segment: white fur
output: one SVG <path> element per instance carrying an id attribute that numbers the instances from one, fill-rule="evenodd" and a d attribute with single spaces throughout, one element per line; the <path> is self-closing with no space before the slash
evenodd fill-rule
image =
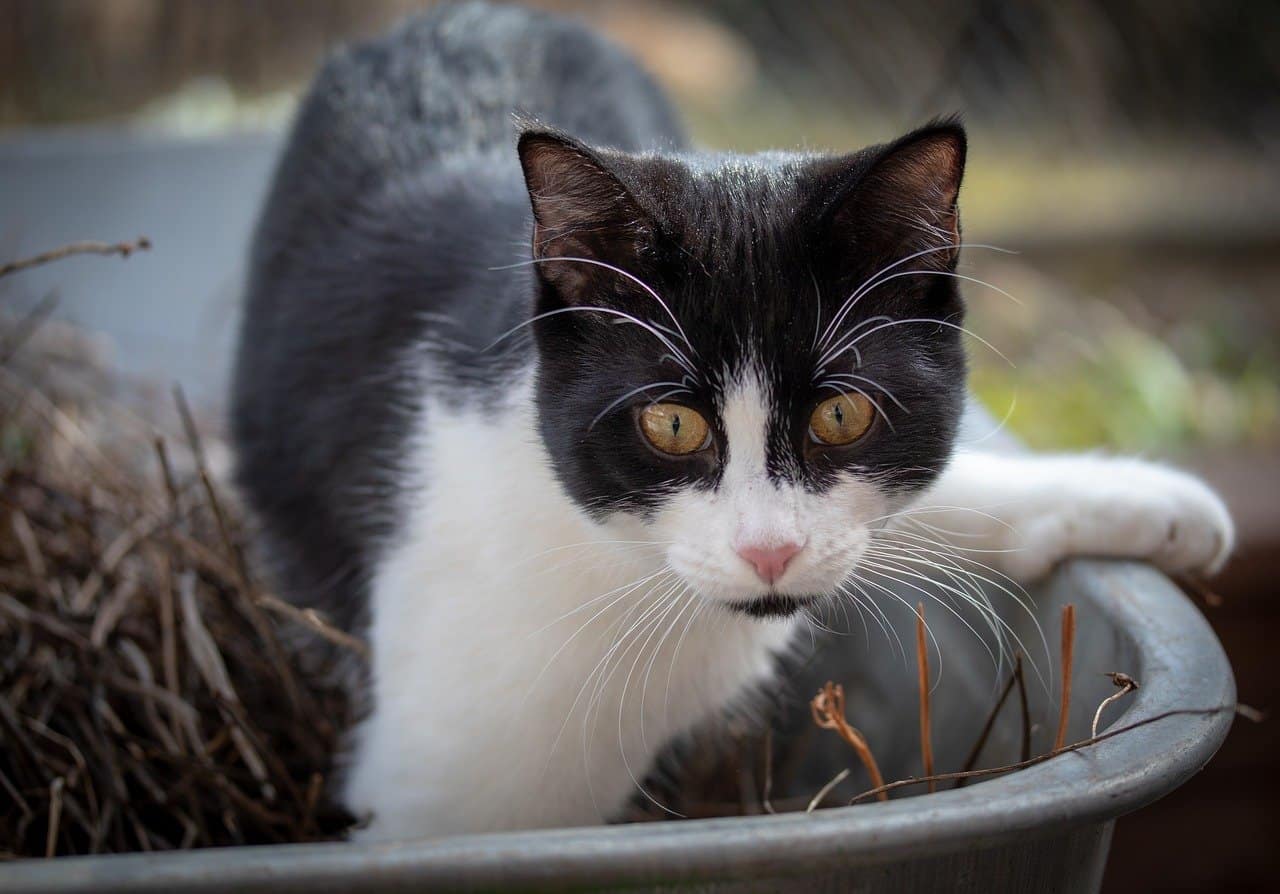
<path id="1" fill-rule="evenodd" d="M 690 490 L 678 495 L 652 525 L 656 536 L 673 542 L 669 554 L 671 565 L 685 578 L 694 581 L 703 597 L 737 603 L 761 596 L 762 586 L 751 565 L 736 554 L 736 544 L 795 542 L 805 545 L 773 586 L 778 593 L 801 596 L 830 592 L 850 573 L 867 544 L 869 524 L 902 505 L 865 480 L 850 473 L 824 494 L 809 493 L 802 486 L 769 480 L 765 466 L 765 436 L 771 398 L 759 375 L 747 369 L 727 392 L 721 413 L 728 443 L 727 463 L 720 487 L 710 494 Z"/>
<path id="2" fill-rule="evenodd" d="M 373 712 L 359 728 L 345 794 L 352 810 L 373 814 L 365 839 L 407 838 L 482 830 L 597 823 L 617 813 L 665 740 L 718 709 L 770 671 L 772 654 L 788 643 L 790 622 L 760 622 L 699 602 L 670 571 L 631 592 L 624 586 L 661 570 L 663 545 L 616 544 L 618 532 L 589 522 L 559 489 L 534 426 L 527 387 L 511 407 L 487 420 L 431 402 L 417 464 L 426 482 L 399 547 L 393 548 L 373 582 Z"/>
<path id="3" fill-rule="evenodd" d="M 1212 572 L 1219 569 L 1230 553 L 1235 539 L 1231 519 L 1221 499 L 1201 481 L 1178 470 L 1141 460 L 1093 455 L 1017 455 L 961 452 L 943 474 L 906 517 L 923 521 L 959 549 L 983 550 L 982 561 L 1025 583 L 1041 578 L 1064 558 L 1072 556 L 1142 558 L 1169 572 Z"/>
<path id="4" fill-rule="evenodd" d="M 793 623 L 745 618 L 722 604 L 761 596 L 763 586 L 733 544 L 789 540 L 805 544 L 775 586 L 796 595 L 832 592 L 855 568 L 873 529 L 889 518 L 923 519 L 964 548 L 1010 550 L 983 555 L 1018 579 L 1033 579 L 1070 554 L 1147 557 L 1168 569 L 1214 569 L 1231 545 L 1231 525 L 1219 500 L 1193 478 L 1149 464 L 1092 457 L 959 456 L 920 504 L 931 509 L 895 515 L 902 507 L 853 472 L 823 496 L 771 481 L 765 473 L 765 437 L 769 397 L 760 377 L 747 370 L 729 391 L 720 413 L 730 446 L 720 488 L 676 492 L 650 524 L 622 515 L 603 525 L 590 522 L 556 483 L 536 429 L 529 385 L 514 389 L 510 405 L 485 416 L 429 401 L 414 463 L 422 476 L 403 536 L 382 561 L 372 585 L 372 713 L 357 729 L 344 798 L 353 810 L 373 817 L 362 838 L 385 840 L 477 831 L 600 822 L 619 812 L 665 741 L 720 709 L 771 671 L 773 654 L 789 644 Z"/>

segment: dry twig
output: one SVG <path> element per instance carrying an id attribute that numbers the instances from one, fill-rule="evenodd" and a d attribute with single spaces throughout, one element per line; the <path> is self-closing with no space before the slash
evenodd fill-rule
<path id="1" fill-rule="evenodd" d="M 35 256 L 6 263 L 0 264 L 0 277 L 63 259 L 75 255 L 87 254 L 108 255 L 117 255 L 126 258 L 135 252 L 151 249 L 151 241 L 145 237 L 141 237 L 134 241 L 113 243 L 93 241 L 75 242 Z"/>
<path id="2" fill-rule="evenodd" d="M 770 814 L 776 813 L 771 801 L 772 787 L 772 728 L 768 728 L 765 733 L 764 740 L 764 766 L 763 770 L 764 776 L 761 802 L 765 811 Z"/>
<path id="3" fill-rule="evenodd" d="M 1102 700 L 1095 712 L 1091 727 L 1091 737 L 1096 737 L 1101 716 L 1107 705 L 1119 699 L 1125 695 L 1140 688 L 1138 682 L 1128 675 L 1121 672 L 1111 672 L 1107 674 L 1120 691 Z"/>
<path id="4" fill-rule="evenodd" d="M 927 649 L 926 628 L 923 602 L 918 602 L 916 610 L 916 633 L 919 703 L 919 715 L 922 763 L 926 777 L 934 774 L 934 761 L 932 745 L 930 703 L 930 676 Z M 930 781 L 929 788 L 930 794 L 936 791 L 936 785 Z"/>
<path id="5" fill-rule="evenodd" d="M 998 775 L 1030 767 L 1099 743 L 1141 727 L 1175 716 L 1204 716 L 1234 711 L 1249 719 L 1247 706 L 1231 704 L 1207 708 L 1178 709 L 1166 711 L 1114 730 L 1067 745 L 1061 749 L 1049 752 L 1015 763 L 984 769 L 937 774 L 932 777 L 912 777 L 877 786 L 859 794 L 850 800 L 851 805 L 874 797 L 884 800 L 887 793 L 902 788 L 929 782 L 938 782 Z"/>
<path id="6" fill-rule="evenodd" d="M 1069 719 L 1075 635 L 1075 608 L 1073 604 L 1067 604 L 1062 610 L 1061 656 L 1062 687 L 1058 725 L 1053 748 L 1054 752 L 1062 750 L 1065 744 Z"/>
<path id="7" fill-rule="evenodd" d="M 1021 729 L 1021 737 L 1020 760 L 1029 760 L 1031 756 L 1031 723 L 1024 669 L 1020 653 L 1015 658 L 1015 672 L 1019 697 Z"/>
<path id="8" fill-rule="evenodd" d="M 828 681 L 810 702 L 811 712 L 815 723 L 818 727 L 834 731 L 848 744 L 852 747 L 866 769 L 873 784 L 878 787 L 883 786 L 883 778 L 873 755 L 863 735 L 848 723 L 845 714 L 844 690 L 841 685 Z M 887 800 L 887 794 L 881 796 L 881 800 Z"/>
<path id="9" fill-rule="evenodd" d="M 1021 679 L 1022 671 L 1021 653 L 1016 653 L 1014 659 L 1014 668 L 1000 695 L 989 712 L 980 733 L 970 750 L 962 767 L 962 771 L 970 771 L 976 766 L 977 762 L 994 726 L 995 721 L 1017 682 Z M 966 781 L 963 777 L 957 783 L 957 787 L 963 787 Z M 1024 754 L 1021 759 L 1025 760 L 1029 755 Z M 1024 701 L 1024 723 L 1026 718 Z"/>
<path id="10" fill-rule="evenodd" d="M 850 775 L 851 771 L 849 768 L 845 768 L 840 771 L 820 789 L 808 803 L 805 809 L 805 813 L 812 813 L 830 793 L 834 788 Z"/>

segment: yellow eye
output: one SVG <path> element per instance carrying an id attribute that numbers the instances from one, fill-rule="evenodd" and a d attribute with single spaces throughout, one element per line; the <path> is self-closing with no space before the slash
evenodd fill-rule
<path id="1" fill-rule="evenodd" d="M 810 419 L 810 434 L 814 441 L 826 445 L 837 446 L 850 444 L 865 434 L 873 421 L 875 409 L 870 400 L 858 393 L 842 394 L 825 400 L 815 408 Z"/>
<path id="2" fill-rule="evenodd" d="M 647 407 L 640 413 L 640 427 L 645 437 L 655 448 L 664 453 L 675 455 L 691 454 L 708 446 L 710 442 L 710 428 L 704 417 L 699 413 L 685 406 L 672 403 L 658 403 Z"/>

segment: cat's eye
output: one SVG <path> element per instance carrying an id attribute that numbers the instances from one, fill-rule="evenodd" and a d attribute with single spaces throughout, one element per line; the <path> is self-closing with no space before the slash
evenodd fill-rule
<path id="1" fill-rule="evenodd" d="M 810 418 L 809 431 L 811 438 L 817 443 L 830 446 L 838 446 L 850 444 L 866 433 L 874 419 L 874 407 L 869 399 L 859 393 L 849 393 L 836 396 L 823 401 L 814 410 Z"/>
<path id="2" fill-rule="evenodd" d="M 639 419 L 641 431 L 651 445 L 663 453 L 674 455 L 686 455 L 705 449 L 710 443 L 710 428 L 705 418 L 698 412 L 680 404 L 668 403 L 658 403 L 647 406 L 641 411 Z"/>

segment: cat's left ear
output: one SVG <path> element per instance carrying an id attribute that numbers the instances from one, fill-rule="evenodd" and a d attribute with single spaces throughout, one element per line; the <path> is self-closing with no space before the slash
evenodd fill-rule
<path id="1" fill-rule="evenodd" d="M 957 201 L 964 170 L 967 143 L 964 129 L 957 123 L 947 122 L 923 127 L 880 149 L 863 171 L 859 173 L 828 208 L 827 224 L 830 234 L 839 244 L 886 264 L 920 252 L 909 266 L 926 269 L 951 269 L 957 260 L 960 243 L 960 219 Z"/>
<path id="2" fill-rule="evenodd" d="M 554 131 L 530 129 L 521 133 L 517 147 L 535 219 L 532 242 L 533 258 L 538 261 L 539 274 L 569 304 L 595 303 L 609 285 L 618 285 L 619 278 L 600 265 L 611 265 L 630 272 L 653 234 L 647 218 L 629 191 L 609 168 L 607 156 L 563 134 Z M 555 258 L 580 259 L 559 261 Z"/>

